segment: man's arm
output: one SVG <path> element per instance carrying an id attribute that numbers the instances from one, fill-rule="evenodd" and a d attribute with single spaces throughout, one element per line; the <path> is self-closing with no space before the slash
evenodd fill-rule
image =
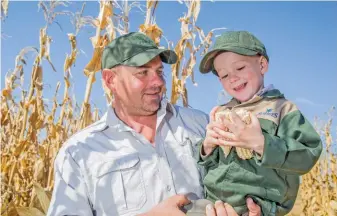
<path id="1" fill-rule="evenodd" d="M 87 192 L 83 178 L 78 165 L 74 160 L 69 153 L 61 149 L 56 158 L 54 166 L 55 174 L 54 179 L 54 188 L 52 197 L 48 211 L 47 215 L 50 216 L 79 215 L 84 216 L 92 216 L 93 212 L 91 207 L 89 203 L 89 199 L 87 195 Z"/>

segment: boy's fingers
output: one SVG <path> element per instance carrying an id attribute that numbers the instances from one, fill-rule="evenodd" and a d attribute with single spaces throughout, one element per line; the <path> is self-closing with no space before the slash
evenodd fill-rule
<path id="1" fill-rule="evenodd" d="M 238 124 L 244 124 L 242 125 L 246 124 L 243 122 L 238 114 L 235 114 L 237 113 L 233 110 L 230 114 L 230 115 L 235 123 Z"/>
<path id="2" fill-rule="evenodd" d="M 225 125 L 221 122 L 213 122 L 209 124 L 211 127 L 218 127 L 219 129 L 226 130 L 227 129 Z"/>
<path id="3" fill-rule="evenodd" d="M 210 119 L 212 121 L 210 122 L 215 121 L 215 115 L 216 111 L 221 107 L 219 106 L 217 106 L 213 108 L 210 113 Z"/>
<path id="4" fill-rule="evenodd" d="M 225 146 L 240 147 L 247 147 L 241 142 L 237 141 L 221 140 L 220 146 L 221 144 L 221 146 Z"/>
<path id="5" fill-rule="evenodd" d="M 251 119 L 251 123 L 252 125 L 256 125 L 260 126 L 260 123 L 256 115 L 255 115 L 251 113 L 249 114 Z"/>
<path id="6" fill-rule="evenodd" d="M 236 140 L 236 137 L 233 133 L 227 132 L 223 130 L 221 130 L 215 127 L 213 130 L 218 134 L 221 136 L 219 137 L 225 140 Z"/>
<path id="7" fill-rule="evenodd" d="M 234 124 L 239 128 L 241 128 L 245 126 L 245 124 L 237 114 L 235 111 L 232 111 L 230 114 Z"/>
<path id="8" fill-rule="evenodd" d="M 222 122 L 224 126 L 228 128 L 230 131 L 234 133 L 236 130 L 236 125 L 230 121 L 224 118 L 222 118 Z"/>
<path id="9" fill-rule="evenodd" d="M 213 145 L 211 146 L 218 145 L 220 144 L 218 139 L 212 137 L 208 137 L 207 140 L 207 145 Z"/>

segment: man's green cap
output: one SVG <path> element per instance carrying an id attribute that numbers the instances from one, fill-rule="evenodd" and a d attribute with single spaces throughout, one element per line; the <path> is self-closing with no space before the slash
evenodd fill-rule
<path id="1" fill-rule="evenodd" d="M 224 33 L 216 39 L 215 43 L 211 50 L 203 57 L 200 64 L 199 69 L 201 73 L 207 73 L 211 71 L 216 74 L 217 74 L 214 69 L 213 62 L 218 53 L 225 51 L 233 52 L 242 55 L 250 56 L 254 56 L 259 54 L 265 57 L 269 62 L 269 57 L 268 57 L 266 49 L 263 43 L 259 40 L 252 34 L 246 31 L 229 31 Z"/>
<path id="2" fill-rule="evenodd" d="M 171 50 L 158 48 L 152 39 L 142 33 L 136 32 L 132 32 L 125 35 L 119 37 L 113 40 L 104 50 L 102 56 L 102 69 L 109 69 L 114 67 L 118 65 L 137 66 L 141 66 L 147 63 L 155 57 L 159 55 L 162 61 L 169 64 L 174 64 L 177 60 L 177 56 L 175 52 Z"/>

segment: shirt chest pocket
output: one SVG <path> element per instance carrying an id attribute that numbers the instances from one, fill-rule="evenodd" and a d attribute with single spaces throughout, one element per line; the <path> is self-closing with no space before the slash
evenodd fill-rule
<path id="1" fill-rule="evenodd" d="M 96 178 L 95 191 L 95 203 L 97 208 L 101 208 L 113 215 L 121 215 L 133 211 L 139 210 L 146 202 L 146 196 L 143 175 L 141 168 L 141 162 L 137 153 L 133 154 L 125 155 L 117 158 L 108 158 L 110 159 L 97 164 L 93 167 L 93 171 Z"/>

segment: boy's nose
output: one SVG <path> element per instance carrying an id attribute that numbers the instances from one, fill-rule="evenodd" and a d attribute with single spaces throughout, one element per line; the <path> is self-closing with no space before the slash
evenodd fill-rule
<path id="1" fill-rule="evenodd" d="M 240 79 L 239 77 L 234 74 L 229 74 L 229 81 L 230 83 L 234 83 Z"/>

